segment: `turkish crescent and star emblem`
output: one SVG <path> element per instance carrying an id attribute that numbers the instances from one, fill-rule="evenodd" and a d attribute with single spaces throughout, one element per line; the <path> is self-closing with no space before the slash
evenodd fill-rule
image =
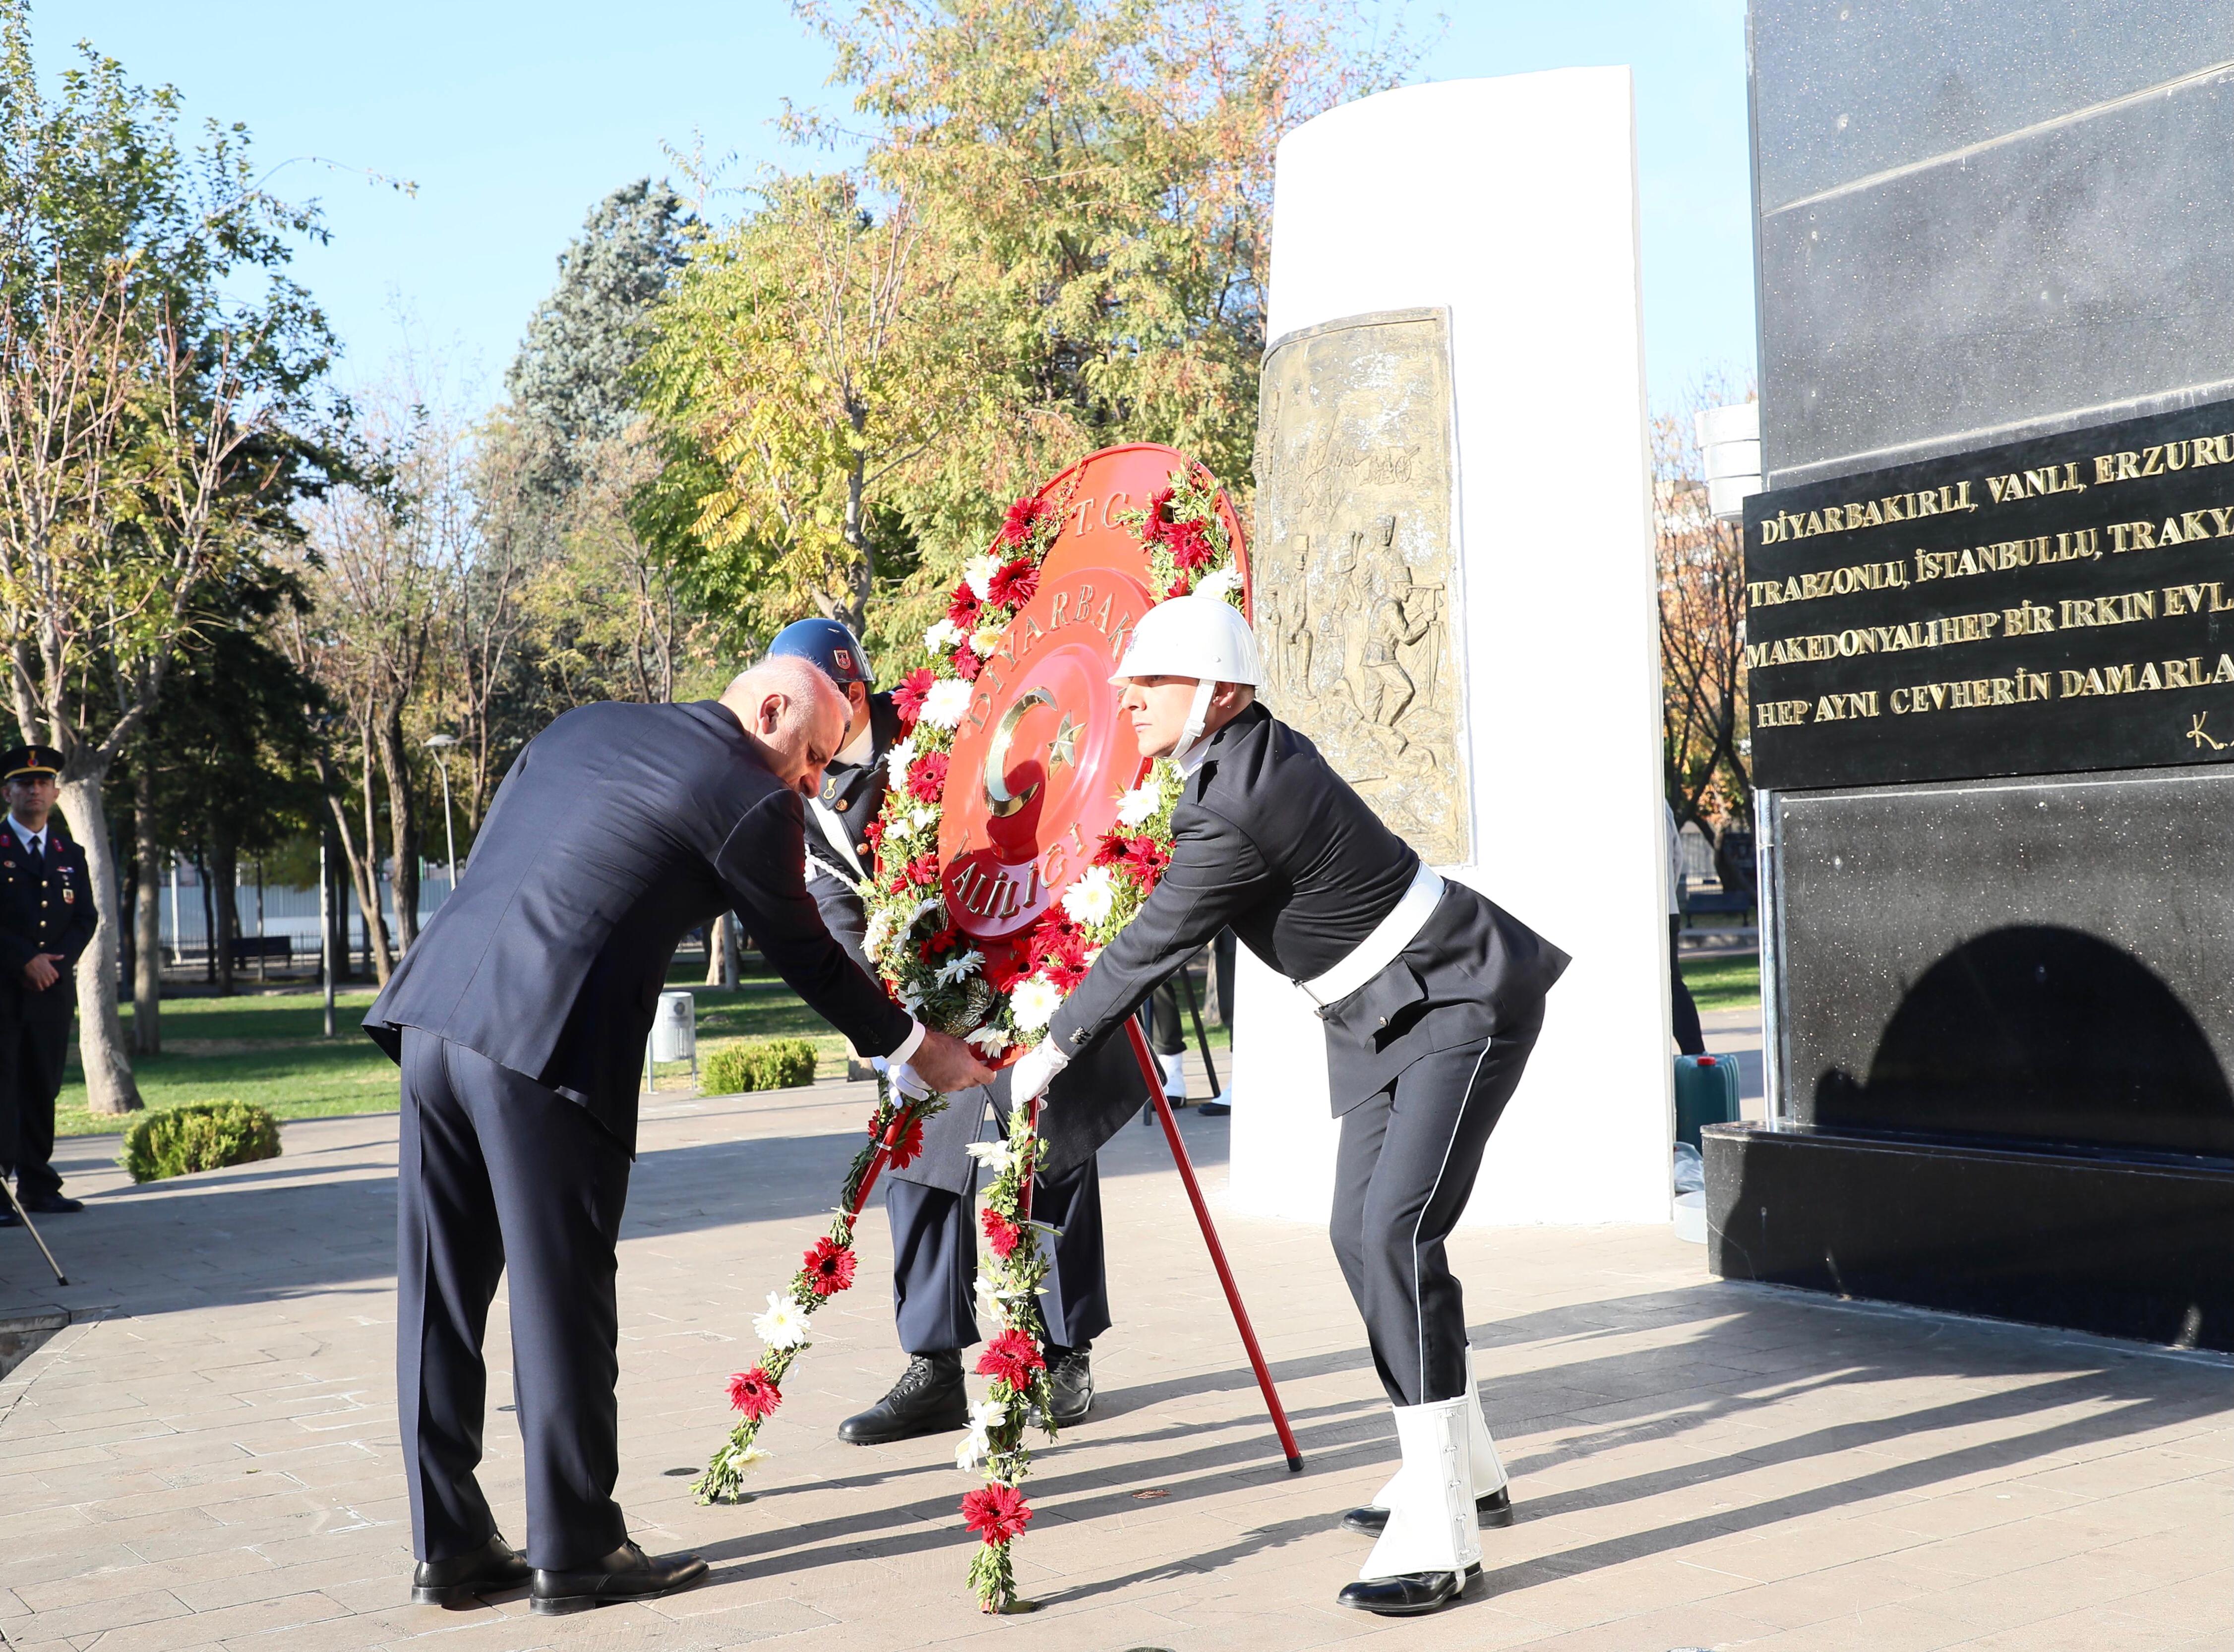
<path id="1" fill-rule="evenodd" d="M 951 922 L 983 948 L 1020 938 L 1089 865 L 1103 835 L 1116 826 L 1119 801 L 1148 771 L 1110 679 L 1135 624 L 1157 600 L 1146 552 L 1123 514 L 1143 510 L 1174 471 L 1192 468 L 1184 456 L 1170 447 L 1143 444 L 1099 452 L 1046 484 L 1037 497 L 1064 506 L 1062 526 L 1042 565 L 1035 597 L 1008 625 L 977 680 L 972 702 L 957 730 L 944 794 L 939 850 L 944 895 Z M 1223 493 L 1218 504 L 1246 584 L 1246 564 L 1238 520 Z"/>

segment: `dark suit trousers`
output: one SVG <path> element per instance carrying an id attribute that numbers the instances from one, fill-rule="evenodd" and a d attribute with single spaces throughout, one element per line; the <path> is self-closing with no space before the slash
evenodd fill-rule
<path id="1" fill-rule="evenodd" d="M 1342 1116 L 1330 1239 L 1366 1328 L 1378 1374 L 1392 1405 L 1406 1407 L 1460 1397 L 1469 1381 L 1462 1290 L 1447 1266 L 1444 1243 L 1465 1208 L 1493 1129 L 1518 1084 L 1541 1022 L 1491 1039 L 1431 1053 L 1408 1065 L 1389 1087 Z"/>
<path id="2" fill-rule="evenodd" d="M 481 1456 L 487 1382 L 482 1346 L 488 1309 L 507 1264 L 517 1419 L 524 1443 L 527 1518 L 526 1555 L 536 1568 L 584 1567 L 626 1541 L 624 1515 L 611 1496 L 617 1472 L 616 1243 L 629 1182 L 630 1154 L 579 1106 L 465 1048 L 408 1028 L 403 1031 L 398 1217 L 397 1378 L 402 1441 L 418 1558 L 432 1562 L 457 1557 L 485 1544 L 496 1525 L 474 1474 Z"/>
<path id="3" fill-rule="evenodd" d="M 0 987 L 0 1172 L 14 1172 L 19 1197 L 31 1198 L 56 1193 L 62 1185 L 50 1166 L 55 1139 L 55 1105 L 62 1081 L 75 1003 L 60 983 L 40 994 L 13 987 Z"/>
<path id="4" fill-rule="evenodd" d="M 968 1347 L 980 1340 L 975 1311 L 978 1231 L 974 1217 L 974 1180 L 969 1196 L 888 1178 L 885 1202 L 893 1244 L 895 1321 L 901 1345 L 911 1356 Z M 1031 1219 L 1059 1229 L 1038 1303 L 1049 1342 L 1060 1347 L 1075 1347 L 1090 1342 L 1109 1328 L 1097 1162 L 1092 1159 L 1061 1176 L 1035 1179 Z"/>

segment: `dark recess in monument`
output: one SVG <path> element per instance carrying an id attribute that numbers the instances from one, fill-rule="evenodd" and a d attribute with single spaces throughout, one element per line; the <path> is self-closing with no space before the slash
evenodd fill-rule
<path id="1" fill-rule="evenodd" d="M 1865 1083 L 1834 1068 L 1818 1079 L 1813 1120 L 1819 1128 L 1898 1132 L 1948 1141 L 1973 1138 L 2002 1146 L 2126 1148 L 2234 1160 L 2234 1098 L 2204 1030 L 2170 989 L 2139 959 L 2094 936 L 2054 925 L 2022 925 L 1996 930 L 1967 941 L 1942 957 L 1910 989 L 1884 1029 Z"/>

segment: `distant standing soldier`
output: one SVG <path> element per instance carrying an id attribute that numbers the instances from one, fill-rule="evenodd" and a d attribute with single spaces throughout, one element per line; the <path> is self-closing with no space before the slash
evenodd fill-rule
<path id="1" fill-rule="evenodd" d="M 0 1174 L 13 1171 L 19 1201 L 27 1211 L 42 1214 L 78 1212 L 82 1202 L 64 1196 L 50 1164 L 55 1138 L 55 1112 L 75 1001 L 74 966 L 95 933 L 97 921 L 84 850 L 68 839 L 54 813 L 63 754 L 50 747 L 17 747 L 0 757 L 9 815 L 0 832 Z M 0 1211 L 0 1226 L 16 1224 L 13 1211 Z"/>

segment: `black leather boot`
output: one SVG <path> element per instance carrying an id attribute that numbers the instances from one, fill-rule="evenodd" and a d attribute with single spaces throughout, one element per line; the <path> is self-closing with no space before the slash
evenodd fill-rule
<path id="1" fill-rule="evenodd" d="M 930 1434 L 957 1431 L 968 1427 L 969 1418 L 960 1349 L 915 1355 L 898 1381 L 876 1406 L 842 1421 L 837 1433 L 843 1442 L 862 1445 L 889 1443 Z"/>
<path id="2" fill-rule="evenodd" d="M 1338 1604 L 1384 1616 L 1414 1616 L 1434 1612 L 1459 1598 L 1470 1578 L 1480 1574 L 1480 1564 L 1469 1565 L 1464 1572 L 1438 1571 L 1406 1574 L 1382 1579 L 1362 1580 L 1348 1584 L 1337 1596 Z"/>
<path id="3" fill-rule="evenodd" d="M 530 1611 L 539 1615 L 560 1615 L 586 1610 L 607 1604 L 658 1597 L 696 1584 L 708 1574 L 707 1564 L 693 1554 L 653 1558 L 631 1540 L 587 1568 L 535 1570 L 531 1586 Z"/>
<path id="4" fill-rule="evenodd" d="M 1055 1425 L 1059 1429 L 1083 1420 L 1089 1413 L 1094 1395 L 1089 1343 L 1066 1348 L 1049 1344 L 1046 1350 L 1053 1401 Z M 1039 1421 L 1036 1405 L 1031 1408 L 1031 1420 Z"/>
<path id="5" fill-rule="evenodd" d="M 531 1574 L 526 1560 L 513 1551 L 500 1534 L 494 1534 L 482 1548 L 442 1561 L 418 1563 L 415 1570 L 411 1596 L 414 1603 L 452 1606 L 466 1604 L 484 1594 L 502 1592 L 528 1586 Z"/>

